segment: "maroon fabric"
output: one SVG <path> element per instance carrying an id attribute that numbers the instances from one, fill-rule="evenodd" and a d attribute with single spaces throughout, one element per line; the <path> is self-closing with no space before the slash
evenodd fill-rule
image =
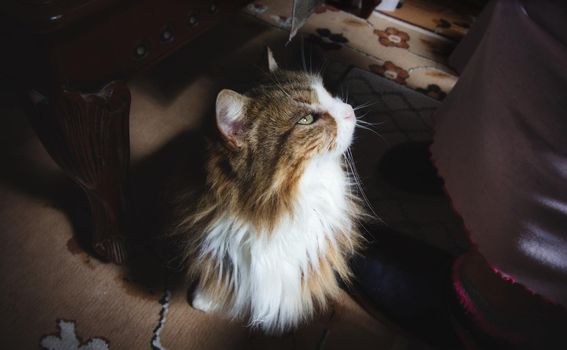
<path id="1" fill-rule="evenodd" d="M 493 266 L 544 297 L 567 306 L 567 48 L 551 26 L 540 25 L 546 11 L 554 11 L 553 19 L 564 12 L 564 5 L 547 6 L 535 15 L 530 16 L 530 6 L 524 7 L 520 0 L 496 1 L 488 5 L 477 24 L 455 53 L 452 61 L 463 69 L 459 81 L 438 112 L 432 155 L 456 209 L 462 216 L 473 242 Z"/>

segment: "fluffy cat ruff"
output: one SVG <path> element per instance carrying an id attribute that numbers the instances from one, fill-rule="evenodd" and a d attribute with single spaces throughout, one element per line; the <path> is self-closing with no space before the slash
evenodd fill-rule
<path id="1" fill-rule="evenodd" d="M 217 101 L 217 121 L 222 137 L 211 143 L 207 172 L 207 187 L 192 206 L 186 204 L 175 232 L 185 236 L 184 258 L 190 276 L 198 282 L 193 298 L 193 306 L 206 312 L 220 312 L 239 319 L 249 319 L 249 324 L 270 333 L 280 333 L 293 328 L 310 318 L 316 311 L 325 309 L 339 291 L 336 275 L 348 283 L 350 276 L 347 260 L 360 247 L 361 237 L 357 229 L 357 223 L 363 214 L 351 180 L 345 170 L 342 155 L 351 139 L 350 121 L 339 120 L 336 116 L 353 110 L 349 106 L 330 96 L 323 87 L 319 78 L 303 73 L 280 71 L 273 76 L 277 83 L 263 85 L 244 96 L 231 92 L 221 92 Z M 301 108 L 318 108 L 319 121 L 308 128 L 289 127 L 283 115 L 292 115 Z M 280 109 L 272 108 L 276 100 Z"/>

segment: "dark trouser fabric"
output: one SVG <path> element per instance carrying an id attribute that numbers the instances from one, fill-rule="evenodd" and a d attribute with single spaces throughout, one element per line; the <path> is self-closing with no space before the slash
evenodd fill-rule
<path id="1" fill-rule="evenodd" d="M 567 307 L 567 48 L 561 39 L 541 23 L 546 13 L 530 16 L 530 7 L 517 0 L 503 0 L 490 3 L 469 34 L 453 54 L 452 61 L 462 73 L 460 79 L 436 115 L 436 132 L 431 150 L 433 159 L 446 184 L 447 191 L 479 250 L 495 268 L 537 293 Z M 553 11 L 553 17 L 566 12 L 560 2 L 550 2 L 557 5 L 548 6 L 542 11 Z"/>

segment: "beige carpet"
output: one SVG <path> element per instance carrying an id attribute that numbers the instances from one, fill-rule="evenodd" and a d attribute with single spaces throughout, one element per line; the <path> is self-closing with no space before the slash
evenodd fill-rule
<path id="1" fill-rule="evenodd" d="M 81 192 L 61 172 L 46 153 L 31 129 L 9 88 L 2 85 L 0 105 L 3 126 L 0 130 L 0 244 L 2 251 L 0 258 L 0 349 L 36 349 L 40 347 L 58 349 L 65 343 L 72 349 L 336 349 L 425 349 L 424 345 L 404 335 L 385 320 L 374 320 L 344 293 L 330 312 L 294 333 L 276 339 L 250 333 L 242 324 L 228 321 L 216 315 L 207 315 L 192 309 L 187 303 L 185 286 L 166 281 L 166 273 L 156 262 L 152 251 L 137 253 L 136 269 L 101 263 L 83 249 L 90 233 L 88 210 Z M 150 164 L 160 164 L 154 159 L 173 139 L 200 125 L 204 118 L 208 118 L 213 99 L 220 86 L 237 86 L 262 64 L 264 47 L 269 44 L 280 52 L 287 33 L 242 15 L 216 29 L 190 45 L 151 71 L 130 82 L 132 95 L 131 129 L 133 198 L 145 198 L 137 192 L 153 191 L 137 172 Z M 134 232 L 142 236 L 149 232 Z M 144 220 L 133 216 L 132 221 Z"/>

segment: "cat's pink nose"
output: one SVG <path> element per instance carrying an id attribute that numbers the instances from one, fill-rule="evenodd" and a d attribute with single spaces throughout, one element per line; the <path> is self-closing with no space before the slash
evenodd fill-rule
<path id="1" fill-rule="evenodd" d="M 355 118 L 354 110 L 351 108 L 353 107 L 349 107 L 344 115 L 344 119 L 347 120 L 351 120 Z"/>

